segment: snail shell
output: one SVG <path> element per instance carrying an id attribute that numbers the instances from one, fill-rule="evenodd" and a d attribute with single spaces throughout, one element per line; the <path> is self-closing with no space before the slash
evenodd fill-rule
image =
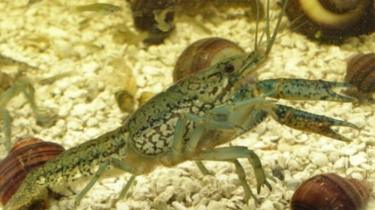
<path id="1" fill-rule="evenodd" d="M 289 20 L 296 26 L 295 30 L 311 38 L 331 42 L 338 42 L 346 37 L 370 32 L 374 30 L 375 13 L 371 5 L 373 0 L 295 0 L 289 0 L 286 11 Z"/>
<path id="2" fill-rule="evenodd" d="M 217 12 L 224 14 L 227 10 L 233 8 L 237 9 L 238 8 L 243 8 L 247 9 L 245 16 L 249 17 L 253 20 L 255 20 L 258 12 L 259 12 L 258 18 L 263 20 L 265 10 L 264 5 L 259 1 L 258 3 L 255 0 L 203 0 L 205 1 L 199 0 L 176 0 L 176 13 L 178 14 L 182 13 L 189 16 L 193 16 L 199 14 L 203 15 L 205 17 L 210 14 Z M 259 9 L 257 9 L 257 4 L 258 4 Z"/>
<path id="3" fill-rule="evenodd" d="M 129 0 L 131 4 L 131 8 L 133 17 L 134 25 L 138 30 L 148 32 L 148 37 L 144 41 L 145 43 L 150 44 L 158 44 L 162 43 L 165 38 L 173 31 L 174 27 L 173 22 L 174 18 L 174 14 L 175 0 Z"/>
<path id="4" fill-rule="evenodd" d="M 375 53 L 371 53 L 367 54 L 358 54 L 350 58 L 347 65 L 347 70 L 345 80 L 357 88 L 359 92 L 364 93 L 368 93 L 375 92 Z"/>
<path id="5" fill-rule="evenodd" d="M 0 94 L 3 90 L 4 91 L 9 88 L 12 84 L 13 82 L 13 78 L 11 77 L 7 74 L 2 72 L 0 72 Z"/>
<path id="6" fill-rule="evenodd" d="M 371 189 L 368 183 L 354 179 L 342 177 L 332 173 L 322 174 L 313 177 L 304 182 L 295 192 L 292 198 L 291 205 L 292 210 L 356 210 L 361 210 L 366 206 Z"/>
<path id="7" fill-rule="evenodd" d="M 235 43 L 226 39 L 216 37 L 212 37 L 199 40 L 193 43 L 188 47 L 184 50 L 177 60 L 173 73 L 173 78 L 175 82 L 189 75 L 199 71 L 208 67 L 214 64 L 223 59 L 234 56 L 238 55 L 242 55 L 246 52 Z"/>
<path id="8" fill-rule="evenodd" d="M 7 202 L 16 191 L 22 182 L 29 172 L 35 168 L 39 167 L 47 161 L 53 159 L 62 152 L 64 151 L 64 148 L 58 144 L 50 142 L 43 141 L 37 138 L 30 138 L 26 138 L 21 140 L 16 143 L 9 153 L 7 157 L 0 162 L 0 201 L 4 206 Z"/>
<path id="9" fill-rule="evenodd" d="M 144 92 L 140 95 L 140 96 L 138 100 L 139 105 L 143 105 L 144 104 L 148 101 L 157 94 L 154 94 L 156 93 L 146 91 Z"/>
<path id="10" fill-rule="evenodd" d="M 115 93 L 115 100 L 119 108 L 122 112 L 128 113 L 132 113 L 135 109 L 135 104 L 136 102 L 133 94 L 129 93 L 129 91 L 123 89 L 116 92 Z"/>
<path id="11" fill-rule="evenodd" d="M 251 8 L 252 19 L 256 18 L 256 13 L 259 12 L 258 18 L 264 18 L 264 9 L 263 4 L 259 3 L 259 11 L 257 11 L 256 1 L 252 0 L 199 0 L 128 0 L 129 3 L 130 1 L 134 25 L 137 29 L 148 33 L 148 37 L 143 41 L 147 44 L 159 44 L 163 42 L 166 37 L 168 37 L 175 28 L 174 23 L 175 14 L 182 14 L 190 16 L 207 13 L 211 16 L 214 13 L 223 13 L 230 8 Z"/>

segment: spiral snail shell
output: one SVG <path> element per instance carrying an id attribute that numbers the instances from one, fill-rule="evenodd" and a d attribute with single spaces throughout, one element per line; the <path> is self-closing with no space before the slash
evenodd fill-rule
<path id="1" fill-rule="evenodd" d="M 199 71 L 208 67 L 214 64 L 223 59 L 234 56 L 239 55 L 244 55 L 245 51 L 235 43 L 226 39 L 215 37 L 205 38 L 197 41 L 193 43 L 184 50 L 177 60 L 173 73 L 173 80 L 177 81 L 189 75 Z"/>
<path id="2" fill-rule="evenodd" d="M 294 210 L 357 210 L 362 210 L 366 206 L 371 189 L 368 183 L 354 179 L 342 177 L 332 173 L 328 173 L 326 174 L 321 174 L 313 177 L 307 180 L 298 187 L 293 196 L 291 202 L 291 209 Z"/>
<path id="3" fill-rule="evenodd" d="M 370 93 L 375 92 L 375 53 L 371 53 L 367 54 L 358 54 L 350 58 L 347 65 L 347 70 L 346 74 L 345 81 L 355 86 L 360 93 Z"/>
<path id="4" fill-rule="evenodd" d="M 45 162 L 54 158 L 62 152 L 64 151 L 64 148 L 58 144 L 41 140 L 37 138 L 29 137 L 31 138 L 25 138 L 17 142 L 13 147 L 9 153 L 7 157 L 0 162 L 0 200 L 3 205 L 7 203 L 7 202 L 16 191 L 21 184 L 24 179 L 31 170 L 40 166 L 45 163 Z"/>
<path id="5" fill-rule="evenodd" d="M 375 18 L 374 11 L 372 7 L 372 0 L 289 0 L 286 11 L 288 18 L 293 24 L 295 26 L 295 30 L 311 38 L 323 41 L 334 42 L 340 42 L 345 37 L 367 33 L 373 31 L 375 28 Z"/>

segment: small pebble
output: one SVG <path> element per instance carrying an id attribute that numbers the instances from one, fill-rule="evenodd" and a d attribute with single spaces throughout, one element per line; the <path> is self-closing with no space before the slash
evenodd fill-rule
<path id="1" fill-rule="evenodd" d="M 364 180 L 364 176 L 360 173 L 358 172 L 354 172 L 350 174 L 350 178 L 351 177 L 358 180 Z"/>
<path id="2" fill-rule="evenodd" d="M 333 166 L 336 169 L 344 169 L 348 168 L 349 162 L 347 158 L 346 157 L 342 157 L 336 161 Z"/>
<path id="3" fill-rule="evenodd" d="M 81 130 L 83 129 L 82 125 L 79 121 L 75 120 L 69 120 L 67 124 L 67 129 L 75 130 L 78 131 L 76 130 Z"/>
<path id="4" fill-rule="evenodd" d="M 89 111 L 86 104 L 81 104 L 83 103 L 74 105 L 72 110 L 71 113 L 72 116 L 78 116 L 78 117 L 83 115 L 88 111 Z"/>
<path id="5" fill-rule="evenodd" d="M 176 202 L 172 202 L 172 206 L 175 208 L 177 209 L 175 210 L 187 210 L 187 208 L 180 203 L 175 201 Z"/>
<path id="6" fill-rule="evenodd" d="M 357 152 L 357 148 L 354 146 L 351 145 L 349 146 L 350 145 L 346 146 L 345 147 L 340 149 L 339 151 L 344 155 L 348 155 L 349 156 L 353 155 Z"/>
<path id="7" fill-rule="evenodd" d="M 309 157 L 312 163 L 320 167 L 325 166 L 329 163 L 327 156 L 323 153 L 316 152 L 309 154 Z"/>
<path id="8" fill-rule="evenodd" d="M 350 157 L 349 160 L 351 165 L 354 166 L 358 166 L 362 164 L 367 162 L 367 158 L 365 153 L 363 152 L 361 152 L 357 154 Z"/>
<path id="9" fill-rule="evenodd" d="M 262 210 L 273 210 L 275 209 L 272 201 L 268 200 L 265 200 L 261 205 L 259 209 Z"/>
<path id="10" fill-rule="evenodd" d="M 116 209 L 119 210 L 130 210 L 130 208 L 127 204 L 126 201 L 121 200 L 117 202 L 116 205 Z"/>

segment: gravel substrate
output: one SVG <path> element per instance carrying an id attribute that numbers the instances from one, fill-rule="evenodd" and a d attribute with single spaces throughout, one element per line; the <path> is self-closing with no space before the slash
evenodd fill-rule
<path id="1" fill-rule="evenodd" d="M 1 0 L 0 5 L 0 54 L 25 62 L 38 68 L 27 72 L 28 77 L 35 80 L 68 71 L 74 71 L 72 76 L 61 79 L 50 85 L 35 85 L 38 103 L 43 107 L 56 110 L 60 117 L 55 126 L 47 129 L 36 125 L 30 108 L 23 96 L 16 96 L 7 107 L 12 116 L 13 140 L 25 136 L 34 136 L 61 143 L 65 148 L 70 148 L 118 127 L 127 115 L 119 110 L 114 99 L 114 93 L 129 84 L 129 75 L 134 74 L 137 86 L 135 90 L 137 98 L 145 91 L 156 93 L 160 92 L 172 83 L 172 70 L 177 57 L 189 43 L 205 37 L 216 36 L 229 39 L 237 43 L 247 51 L 252 51 L 255 25 L 245 17 L 237 14 L 242 12 L 231 8 L 228 13 L 202 20 L 203 16 L 199 15 L 194 18 L 178 18 L 175 31 L 163 44 L 146 48 L 143 44 L 129 44 L 114 40 L 113 36 L 119 27 L 128 28 L 136 33 L 132 25 L 129 5 L 123 0 L 105 1 L 122 7 L 121 11 L 113 13 L 95 12 L 78 12 L 74 6 L 95 3 L 94 1 L 54 0 L 41 0 L 27 7 L 27 0 Z M 340 133 L 351 139 L 352 143 L 345 143 L 317 135 L 293 130 L 270 119 L 231 143 L 238 145 L 244 145 L 254 150 L 260 157 L 268 175 L 282 173 L 286 179 L 271 178 L 272 192 L 264 188 L 258 196 L 261 203 L 256 206 L 253 200 L 242 202 L 243 192 L 233 166 L 227 163 L 207 162 L 207 167 L 215 172 L 215 176 L 203 176 L 193 162 L 187 162 L 172 168 L 159 168 L 147 175 L 138 177 L 127 198 L 116 203 L 115 199 L 130 175 L 114 172 L 100 180 L 82 201 L 78 209 L 105 210 L 109 209 L 128 210 L 168 209 L 220 210 L 224 209 L 283 210 L 289 209 L 289 201 L 295 189 L 303 180 L 320 173 L 331 172 L 375 183 L 375 104 L 361 104 L 301 101 L 295 102 L 280 100 L 280 103 L 354 123 L 361 128 L 360 132 L 340 128 Z M 274 78 L 298 78 L 343 81 L 345 74 L 346 58 L 353 54 L 375 52 L 375 34 L 350 38 L 342 46 L 320 45 L 290 31 L 285 20 L 268 62 L 259 71 L 259 79 Z M 51 210 L 73 209 L 74 196 L 68 190 L 65 197 L 51 201 Z M 255 181 L 251 167 L 243 161 L 250 182 L 255 192 Z M 72 191 L 78 192 L 87 180 L 71 185 Z M 367 209 L 375 209 L 375 201 L 373 193 Z M 14 71 L 14 67 L 3 67 L 1 71 Z M 6 155 L 5 147 L 0 147 L 1 157 Z M 280 9 L 275 5 L 271 5 L 272 12 Z"/>

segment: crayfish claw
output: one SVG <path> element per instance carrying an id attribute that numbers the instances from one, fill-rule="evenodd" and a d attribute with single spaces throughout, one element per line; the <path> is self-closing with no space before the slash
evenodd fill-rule
<path id="1" fill-rule="evenodd" d="M 318 115 L 296 109 L 287 106 L 281 105 L 276 105 L 273 110 L 275 114 L 274 118 L 280 123 L 292 128 L 296 129 L 315 133 L 332 138 L 343 141 L 348 142 L 351 140 L 341 135 L 332 129 L 332 126 L 340 126 L 349 127 L 355 129 L 360 129 L 359 127 L 351 123 L 335 119 L 321 115 Z"/>
<path id="2" fill-rule="evenodd" d="M 278 79 L 270 79 L 261 81 L 257 83 L 257 90 L 267 96 L 275 98 L 280 98 L 292 100 L 320 100 L 342 102 L 352 102 L 356 101 L 356 99 L 345 94 L 346 90 L 349 90 L 353 88 L 350 84 L 343 82 L 335 82 L 320 80 L 294 79 L 288 79 L 282 78 Z"/>

